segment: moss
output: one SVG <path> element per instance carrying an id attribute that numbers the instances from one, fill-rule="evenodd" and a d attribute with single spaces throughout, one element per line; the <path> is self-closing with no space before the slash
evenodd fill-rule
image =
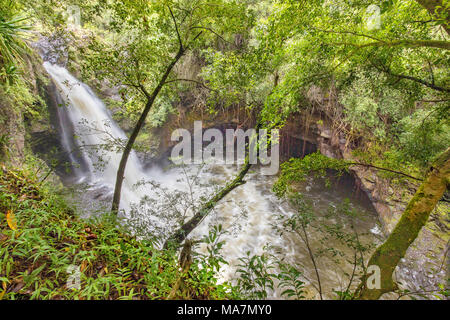
<path id="1" fill-rule="evenodd" d="M 37 122 L 43 122 L 48 127 L 47 114 L 47 106 L 42 97 L 44 95 L 43 88 L 48 81 L 41 65 L 42 61 L 35 52 L 26 56 L 24 62 L 22 71 L 17 73 L 14 81 L 0 82 L 0 136 L 8 139 L 8 143 L 3 145 L 3 161 L 7 162 L 11 162 L 17 165 L 21 163 L 25 154 L 27 131 L 30 131 Z"/>
<path id="2" fill-rule="evenodd" d="M 417 237 L 420 231 L 427 221 L 431 213 L 440 199 L 441 199 L 448 186 L 447 181 L 450 176 L 450 148 L 448 148 L 432 165 L 426 178 L 410 201 L 393 231 L 386 241 L 376 250 L 369 261 L 368 265 L 377 265 L 381 271 L 381 289 L 369 289 L 364 285 L 366 277 L 363 277 L 362 282 L 357 291 L 360 299 L 377 299 L 384 293 L 392 291 L 396 288 L 392 278 L 392 275 L 399 261 L 405 255 L 408 248 Z"/>

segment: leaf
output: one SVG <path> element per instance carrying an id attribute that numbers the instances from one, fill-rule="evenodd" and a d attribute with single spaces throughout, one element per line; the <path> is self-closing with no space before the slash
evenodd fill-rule
<path id="1" fill-rule="evenodd" d="M 45 263 L 36 269 L 34 269 L 30 275 L 30 276 L 34 278 L 35 277 L 46 267 L 46 263 Z"/>
<path id="2" fill-rule="evenodd" d="M 12 230 L 17 230 L 17 223 L 15 217 L 15 216 L 11 210 L 8 210 L 6 214 L 6 217 L 8 225 Z"/>
<path id="3" fill-rule="evenodd" d="M 3 289 L 1 293 L 0 294 L 0 300 L 2 300 L 7 290 L 7 283 L 9 282 L 7 278 L 2 278 L 4 277 L 0 278 L 2 282 L 2 287 Z"/>

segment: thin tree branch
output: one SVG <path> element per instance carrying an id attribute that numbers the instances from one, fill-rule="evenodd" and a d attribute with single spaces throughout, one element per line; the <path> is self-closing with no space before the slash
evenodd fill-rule
<path id="1" fill-rule="evenodd" d="M 380 41 L 375 41 L 363 44 L 359 44 L 344 42 L 336 43 L 334 44 L 340 45 L 344 45 L 353 46 L 358 48 L 373 47 L 383 47 L 381 46 L 389 47 L 402 46 L 411 48 L 424 47 L 437 48 L 446 50 L 450 50 L 450 41 L 436 40 L 392 40 L 388 41 L 378 40 Z"/>
<path id="2" fill-rule="evenodd" d="M 185 51 L 187 51 L 190 47 L 193 42 L 204 32 L 202 31 L 200 31 L 189 43 L 184 50 Z"/>
<path id="3" fill-rule="evenodd" d="M 322 288 L 320 275 L 318 269 L 318 267 L 316 263 L 314 253 L 313 255 L 312 249 L 310 245 L 308 235 L 306 229 L 306 227 L 304 223 L 301 224 L 301 225 L 304 236 L 304 241 L 306 246 L 311 260 L 313 264 L 316 276 L 318 283 L 318 288 L 320 299 L 323 300 Z"/>
<path id="4" fill-rule="evenodd" d="M 383 40 L 370 35 L 360 33 L 349 31 L 343 31 L 329 30 L 325 30 L 313 27 L 310 28 L 312 29 L 321 32 L 329 33 L 344 34 L 349 34 L 361 37 L 363 37 L 378 41 L 379 42 L 386 42 Z"/>
<path id="5" fill-rule="evenodd" d="M 175 82 L 180 81 L 192 82 L 197 84 L 211 91 L 219 91 L 214 89 L 213 89 L 205 85 L 203 82 L 191 79 L 182 78 L 178 78 L 176 79 L 170 80 L 165 82 L 164 84 L 167 84 Z"/>
<path id="6" fill-rule="evenodd" d="M 400 74 L 396 74 L 394 73 L 387 67 L 385 67 L 381 68 L 376 65 L 377 64 L 371 63 L 373 67 L 377 69 L 378 71 L 383 72 L 399 79 L 405 79 L 413 81 L 421 84 L 426 86 L 430 88 L 441 92 L 445 92 L 449 93 L 450 89 L 434 85 L 433 83 L 430 83 L 421 79 L 407 75 Z"/>
<path id="7" fill-rule="evenodd" d="M 450 99 L 443 99 L 429 100 L 423 99 L 425 100 L 418 100 L 419 102 L 432 103 L 438 103 L 443 102 L 450 101 Z"/>
<path id="8" fill-rule="evenodd" d="M 354 162 L 349 162 L 348 165 L 355 165 L 360 166 L 371 167 L 376 169 L 393 173 L 397 174 L 402 175 L 411 179 L 418 181 L 423 181 L 422 179 L 409 175 L 403 172 L 386 168 L 380 167 L 373 165 L 364 163 Z"/>
<path id="9" fill-rule="evenodd" d="M 175 27 L 177 36 L 180 46 L 180 50 L 182 50 L 183 51 L 184 49 L 181 37 L 179 31 L 177 23 L 174 15 L 172 11 L 172 10 L 168 4 L 167 6 L 169 10 Z"/>
<path id="10" fill-rule="evenodd" d="M 206 30 L 214 34 L 218 37 L 223 41 L 229 44 L 234 45 L 232 42 L 228 41 L 225 39 L 219 34 L 210 28 L 201 26 L 194 26 L 190 28 L 193 29 L 201 29 Z"/>

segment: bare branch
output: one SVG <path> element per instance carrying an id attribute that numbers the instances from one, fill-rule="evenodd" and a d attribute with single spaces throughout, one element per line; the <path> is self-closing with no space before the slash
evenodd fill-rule
<path id="1" fill-rule="evenodd" d="M 437 48 L 446 50 L 450 50 L 450 41 L 436 40 L 392 40 L 386 41 L 378 40 L 380 41 L 375 41 L 364 44 L 359 45 L 354 43 L 346 43 L 348 42 L 340 43 L 335 44 L 354 46 L 358 48 L 373 47 L 383 47 L 381 46 L 389 47 L 402 46 L 412 48 L 424 47 Z"/>
<path id="2" fill-rule="evenodd" d="M 232 42 L 228 41 L 225 39 L 219 34 L 212 29 L 207 27 L 199 26 L 194 26 L 190 28 L 193 29 L 201 29 L 206 30 L 212 33 L 218 37 L 223 41 L 229 44 L 234 45 Z"/>
<path id="3" fill-rule="evenodd" d="M 218 91 L 216 90 L 211 88 L 205 85 L 203 82 L 191 79 L 179 78 L 171 80 L 165 82 L 164 84 L 175 83 L 173 82 L 181 81 L 192 82 L 197 84 L 211 91 Z"/>
<path id="4" fill-rule="evenodd" d="M 169 10 L 175 27 L 177 35 L 178 40 L 180 45 L 180 49 L 183 51 L 184 50 L 183 47 L 182 39 L 181 38 L 178 27 L 175 17 L 172 11 L 172 10 L 168 4 L 167 6 Z"/>
<path id="5" fill-rule="evenodd" d="M 204 32 L 202 31 L 200 31 L 189 43 L 184 50 L 185 51 L 187 51 L 190 47 L 193 42 Z"/>
<path id="6" fill-rule="evenodd" d="M 407 75 L 393 73 L 388 67 L 384 66 L 381 68 L 374 63 L 371 63 L 373 67 L 380 71 L 390 75 L 394 77 L 396 77 L 400 79 L 405 79 L 413 81 L 424 85 L 435 90 L 442 92 L 450 92 L 450 89 L 438 86 L 432 83 L 430 83 L 421 79 Z"/>
<path id="7" fill-rule="evenodd" d="M 325 30 L 313 27 L 310 28 L 312 29 L 321 32 L 329 33 L 344 34 L 349 34 L 361 37 L 363 37 L 367 38 L 381 42 L 386 42 L 382 40 L 373 36 L 365 34 L 353 32 L 351 31 L 341 31 L 329 30 Z"/>
<path id="8" fill-rule="evenodd" d="M 412 176 L 403 172 L 386 168 L 380 167 L 373 165 L 364 163 L 354 162 L 349 162 L 348 165 L 352 166 L 352 165 L 369 167 L 374 168 L 380 170 L 389 172 L 404 176 L 417 181 L 423 181 L 422 179 Z"/>

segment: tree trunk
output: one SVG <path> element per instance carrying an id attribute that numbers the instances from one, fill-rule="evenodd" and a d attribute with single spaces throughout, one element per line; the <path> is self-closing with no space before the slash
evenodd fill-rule
<path id="1" fill-rule="evenodd" d="M 396 290 L 396 284 L 393 282 L 392 275 L 399 261 L 405 255 L 407 250 L 417 237 L 420 230 L 426 223 L 432 211 L 445 192 L 450 184 L 450 148 L 448 148 L 431 166 L 425 179 L 418 189 L 406 208 L 392 233 L 382 245 L 376 249 L 369 261 L 368 266 L 374 265 L 380 267 L 381 285 L 379 289 L 371 289 L 367 288 L 367 275 L 362 277 L 362 281 L 355 293 L 356 299 L 370 299 L 372 300 L 380 298 L 382 294 Z"/>
<path id="2" fill-rule="evenodd" d="M 117 173 L 113 199 L 112 204 L 112 212 L 117 213 L 119 208 L 121 194 L 121 190 L 124 178 L 125 169 L 129 155 L 133 147 L 135 141 L 139 133 L 145 122 L 145 120 L 156 98 L 170 73 L 173 68 L 185 52 L 182 47 L 180 47 L 179 51 L 164 73 L 157 86 L 154 90 L 150 96 L 146 94 L 147 98 L 147 102 L 143 111 L 136 125 L 133 130 L 131 135 L 126 145 L 123 153 L 121 159 Z"/>
<path id="3" fill-rule="evenodd" d="M 164 245 L 164 249 L 168 249 L 169 245 L 175 246 L 181 244 L 193 229 L 195 229 L 201 221 L 205 218 L 218 202 L 226 196 L 230 192 L 237 187 L 245 183 L 244 178 L 248 172 L 251 167 L 249 160 L 250 150 L 250 142 L 246 149 L 248 153 L 245 159 L 244 165 L 234 180 L 229 183 L 222 189 L 213 196 L 209 201 L 205 203 L 199 211 L 188 221 L 184 224 L 166 241 Z M 255 128 L 257 132 L 261 126 L 259 119 Z M 256 152 L 259 152 L 259 145 L 257 142 L 256 147 Z M 267 143 L 267 148 L 269 147 L 271 142 Z"/>
<path id="4" fill-rule="evenodd" d="M 245 183 L 243 179 L 249 170 L 251 166 L 247 158 L 244 166 L 234 180 L 228 184 L 211 198 L 208 202 L 206 202 L 198 212 L 188 221 L 184 224 L 165 242 L 164 247 L 166 249 L 171 245 L 177 245 L 183 242 L 190 232 L 197 227 L 197 226 L 209 213 L 219 201 L 223 198 L 230 192 L 237 187 Z"/>

